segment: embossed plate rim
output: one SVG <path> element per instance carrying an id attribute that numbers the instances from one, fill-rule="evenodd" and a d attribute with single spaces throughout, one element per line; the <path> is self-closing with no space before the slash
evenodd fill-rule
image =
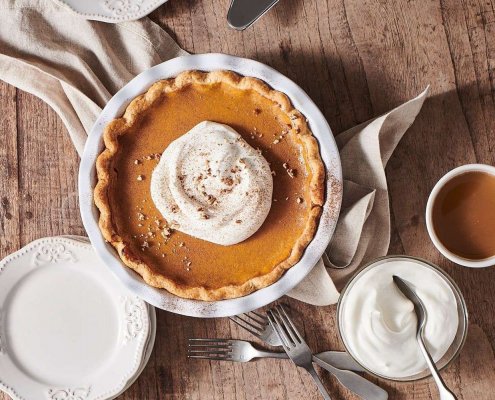
<path id="1" fill-rule="evenodd" d="M 234 56 L 216 53 L 181 56 L 157 65 L 138 75 L 120 90 L 106 105 L 90 132 L 81 161 L 79 172 L 79 193 L 80 207 L 83 223 L 97 254 L 128 288 L 149 303 L 159 308 L 175 313 L 197 317 L 225 317 L 257 309 L 278 299 L 295 287 L 312 269 L 321 257 L 332 237 L 339 215 L 342 198 L 342 172 L 338 148 L 328 123 L 322 113 L 308 95 L 294 82 L 272 68 L 257 61 Z M 146 284 L 139 275 L 123 264 L 111 245 L 105 242 L 98 227 L 99 213 L 93 201 L 93 191 L 96 181 L 95 162 L 103 147 L 103 129 L 113 119 L 121 116 L 131 100 L 143 93 L 156 81 L 176 76 L 181 72 L 194 69 L 206 71 L 219 70 L 230 70 L 246 76 L 259 78 L 288 96 L 295 107 L 305 115 L 313 132 L 319 143 L 321 154 L 327 170 L 327 195 L 317 232 L 300 261 L 286 272 L 278 281 L 267 287 L 240 298 L 209 302 L 179 298 L 164 290 L 154 288 Z"/>
<path id="2" fill-rule="evenodd" d="M 118 23 L 128 21 L 133 21 L 144 17 L 169 0 L 87 0 L 83 1 L 79 0 L 52 0 L 57 4 L 72 13 L 86 19 L 111 23 Z M 137 6 L 138 8 L 133 11 L 132 7 Z M 131 8 L 126 9 L 126 5 Z M 115 8 L 120 6 L 125 8 Z"/>
<path id="3" fill-rule="evenodd" d="M 107 269 L 103 268 L 91 245 L 80 241 L 66 238 L 42 238 L 31 243 L 0 261 L 0 285 L 3 289 L 0 294 L 0 308 L 5 311 L 0 313 L 0 320 L 4 326 L 8 309 L 9 295 L 19 281 L 34 271 L 44 268 L 49 265 L 69 265 L 84 268 L 85 273 L 94 275 L 96 279 L 105 281 L 105 289 L 114 299 L 111 306 L 122 310 L 118 317 L 119 330 L 118 336 L 121 343 L 116 345 L 115 351 L 109 359 L 105 370 L 91 382 L 73 380 L 78 383 L 69 387 L 55 385 L 35 379 L 22 370 L 12 358 L 8 340 L 2 342 L 4 350 L 0 355 L 0 390 L 5 391 L 15 400 L 26 399 L 55 399 L 57 394 L 68 396 L 84 400 L 109 399 L 129 387 L 131 382 L 140 371 L 146 358 L 146 352 L 150 344 L 151 332 L 150 310 L 146 303 L 123 286 Z M 122 301 L 127 297 L 139 308 L 141 329 L 137 331 L 136 336 L 126 342 L 124 340 L 126 319 Z M 61 245 L 61 252 L 55 257 L 47 253 L 47 258 L 40 262 L 37 256 L 46 245 L 53 246 Z M 5 338 L 5 328 L 0 327 L 0 337 Z"/>

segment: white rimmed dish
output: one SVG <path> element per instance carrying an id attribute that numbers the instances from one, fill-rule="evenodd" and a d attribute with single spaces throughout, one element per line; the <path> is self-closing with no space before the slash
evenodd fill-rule
<path id="1" fill-rule="evenodd" d="M 439 239 L 435 231 L 433 224 L 433 205 L 438 194 L 448 181 L 449 181 L 456 176 L 468 172 L 484 172 L 495 176 L 495 167 L 483 164 L 469 164 L 458 167 L 452 170 L 443 176 L 437 183 L 432 190 L 428 199 L 426 210 L 426 224 L 429 235 L 436 248 L 448 259 L 460 265 L 475 268 L 480 268 L 495 265 L 495 256 L 479 260 L 474 260 L 461 257 L 455 254 L 446 248 Z"/>
<path id="2" fill-rule="evenodd" d="M 56 3 L 74 14 L 86 19 L 100 21 L 110 23 L 117 23 L 136 20 L 145 16 L 169 0 L 87 0 L 83 1 L 77 0 L 52 0 Z"/>
<path id="3" fill-rule="evenodd" d="M 339 214 L 342 196 L 342 173 L 338 149 L 329 125 L 316 105 L 302 89 L 289 79 L 270 67 L 252 60 L 221 54 L 203 54 L 179 57 L 160 64 L 142 73 L 132 80 L 111 99 L 96 122 L 88 138 L 79 171 L 79 194 L 81 214 L 85 228 L 97 253 L 103 261 L 119 278 L 127 287 L 150 304 L 175 313 L 198 317 L 222 317 L 238 314 L 259 308 L 281 297 L 299 283 L 311 270 L 320 258 L 332 237 Z M 295 108 L 302 112 L 308 120 L 312 132 L 319 142 L 321 155 L 326 167 L 326 199 L 316 235 L 297 264 L 291 268 L 276 282 L 270 286 L 240 298 L 209 302 L 179 298 L 164 290 L 154 288 L 146 284 L 140 276 L 123 264 L 111 245 L 105 242 L 98 227 L 99 213 L 94 204 L 93 197 L 93 189 L 96 183 L 95 162 L 103 147 L 103 130 L 110 121 L 121 116 L 132 99 L 143 93 L 156 81 L 176 76 L 185 70 L 200 70 L 204 71 L 223 70 L 230 70 L 243 75 L 259 78 L 289 97 Z"/>
<path id="4" fill-rule="evenodd" d="M 138 375 L 146 359 L 146 354 L 152 347 L 153 327 L 150 322 L 149 308 L 147 304 L 128 290 L 102 265 L 90 245 L 80 241 L 64 238 L 45 238 L 33 242 L 0 262 L 0 388 L 14 399 L 39 399 L 79 398 L 89 400 L 113 398 L 130 384 Z"/>

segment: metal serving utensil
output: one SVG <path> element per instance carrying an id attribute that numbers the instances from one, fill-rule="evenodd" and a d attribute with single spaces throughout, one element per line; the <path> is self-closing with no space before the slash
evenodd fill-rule
<path id="1" fill-rule="evenodd" d="M 277 335 L 282 342 L 282 346 L 292 361 L 299 367 L 303 368 L 311 375 L 324 399 L 331 400 L 331 397 L 317 374 L 312 364 L 312 353 L 297 329 L 294 325 L 281 305 L 278 305 L 268 311 L 267 315 L 270 323 L 274 329 Z"/>
<path id="2" fill-rule="evenodd" d="M 418 320 L 416 337 L 420 348 L 438 388 L 441 400 L 457 400 L 457 397 L 448 389 L 439 373 L 434 361 L 426 348 L 424 335 L 427 318 L 427 312 L 421 300 L 408 284 L 404 280 L 399 277 L 394 275 L 393 278 L 394 283 L 402 294 L 413 303 L 415 312 Z"/>
<path id="3" fill-rule="evenodd" d="M 254 23 L 273 7 L 280 0 L 232 0 L 227 16 L 227 20 L 230 27 L 237 30 L 244 30 Z"/>

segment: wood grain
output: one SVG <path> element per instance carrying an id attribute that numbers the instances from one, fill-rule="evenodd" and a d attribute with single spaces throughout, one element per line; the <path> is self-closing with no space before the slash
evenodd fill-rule
<path id="1" fill-rule="evenodd" d="M 233 31 L 225 24 L 229 0 L 171 0 L 150 16 L 169 32 L 185 50 L 196 53 L 222 52 L 255 59 L 272 66 L 302 86 L 322 110 L 335 134 L 380 114 L 415 96 L 430 83 L 431 94 L 419 116 L 394 153 L 387 168 L 393 229 L 389 253 L 404 253 L 429 259 L 444 268 L 458 283 L 466 298 L 471 322 L 467 344 L 460 357 L 443 375 L 461 400 L 495 398 L 495 313 L 493 309 L 495 269 L 473 270 L 454 265 L 437 252 L 426 233 L 424 214 L 427 197 L 434 184 L 448 170 L 465 163 L 479 162 L 495 165 L 495 9 L 493 0 L 283 0 L 245 33 Z M 0 82 L 0 252 L 1 258 L 37 238 L 62 234 L 84 234 L 78 210 L 76 179 L 79 159 L 61 122 L 53 111 L 40 100 Z M 158 311 L 158 330 L 154 353 L 142 376 L 120 399 L 235 399 L 319 399 L 318 391 L 305 372 L 282 360 L 264 360 L 243 364 L 187 360 L 185 356 L 186 338 L 193 337 L 251 338 L 226 319 L 199 320 Z M 336 332 L 335 307 L 315 307 L 286 299 L 313 350 L 341 349 Z M 435 399 L 439 397 L 432 381 L 402 384 L 379 381 L 393 399 Z M 324 380 L 334 398 L 357 399 L 322 371 Z"/>

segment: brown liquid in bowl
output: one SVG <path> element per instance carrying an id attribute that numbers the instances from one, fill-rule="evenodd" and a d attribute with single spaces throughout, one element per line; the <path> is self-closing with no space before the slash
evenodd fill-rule
<path id="1" fill-rule="evenodd" d="M 439 240 L 449 251 L 463 258 L 477 260 L 484 259 L 495 256 L 495 176 L 484 172 L 473 171 L 460 174 L 449 180 L 439 192 L 433 203 L 432 215 L 433 227 Z"/>

